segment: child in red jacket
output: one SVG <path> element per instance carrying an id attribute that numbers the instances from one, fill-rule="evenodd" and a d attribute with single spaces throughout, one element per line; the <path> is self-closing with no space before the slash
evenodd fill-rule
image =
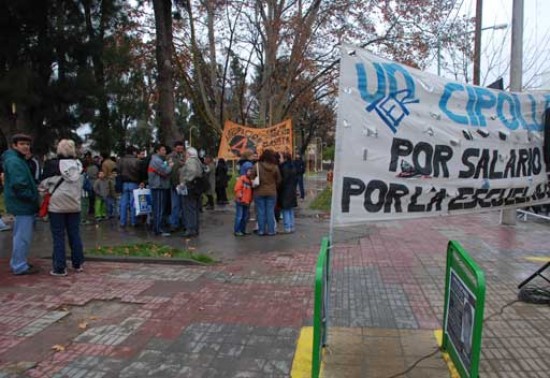
<path id="1" fill-rule="evenodd" d="M 252 201 L 252 187 L 251 178 L 253 171 L 252 167 L 246 171 L 246 175 L 243 175 L 238 178 L 234 188 L 236 207 L 236 213 L 234 225 L 234 236 L 242 236 L 246 235 L 246 226 L 248 219 L 250 204 Z"/>

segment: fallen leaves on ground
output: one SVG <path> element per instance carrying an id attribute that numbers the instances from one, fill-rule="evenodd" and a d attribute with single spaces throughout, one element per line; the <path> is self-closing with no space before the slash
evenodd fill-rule
<path id="1" fill-rule="evenodd" d="M 56 352 L 61 352 L 65 351 L 65 347 L 64 346 L 59 344 L 56 344 L 54 345 L 50 348 Z"/>

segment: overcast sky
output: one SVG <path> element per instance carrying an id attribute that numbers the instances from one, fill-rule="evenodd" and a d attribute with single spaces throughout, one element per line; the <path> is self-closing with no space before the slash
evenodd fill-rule
<path id="1" fill-rule="evenodd" d="M 525 71 L 523 81 L 525 85 L 528 81 L 532 85 L 550 90 L 550 0 L 524 0 L 524 56 L 523 63 Z M 510 52 L 510 43 L 512 19 L 512 10 L 513 0 L 483 0 L 483 28 L 501 24 L 508 24 L 508 28 L 503 30 L 483 30 L 482 49 L 483 53 L 481 65 L 482 71 L 481 78 L 485 76 L 488 62 L 495 52 L 502 49 L 503 51 L 501 60 L 509 62 Z M 474 16 L 476 0 L 458 0 L 458 4 L 463 2 L 461 12 Z M 485 79 L 487 84 L 496 79 L 498 74 L 507 68 L 501 65 L 500 70 L 494 69 L 496 75 L 489 74 Z M 509 83 L 509 70 L 504 76 L 505 83 Z"/>

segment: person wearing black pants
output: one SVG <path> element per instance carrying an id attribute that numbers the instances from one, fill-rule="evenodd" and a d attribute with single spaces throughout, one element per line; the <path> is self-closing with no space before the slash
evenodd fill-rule
<path id="1" fill-rule="evenodd" d="M 185 230 L 184 237 L 191 237 L 198 236 L 199 232 L 199 220 L 200 204 L 203 192 L 194 184 L 196 179 L 203 175 L 203 167 L 198 157 L 197 150 L 190 146 L 187 150 L 187 158 L 184 165 L 180 170 L 180 182 L 179 189 L 182 194 L 183 216 Z"/>
<path id="2" fill-rule="evenodd" d="M 224 159 L 220 158 L 217 163 L 215 174 L 216 201 L 218 205 L 224 205 L 228 204 L 227 192 L 226 192 L 228 184 L 229 178 L 228 172 L 228 168 Z"/>
<path id="3" fill-rule="evenodd" d="M 301 157 L 302 156 L 298 153 L 297 153 L 293 162 L 294 168 L 296 172 L 296 184 L 300 194 L 300 198 L 303 200 L 305 197 L 304 182 L 305 164 Z"/>

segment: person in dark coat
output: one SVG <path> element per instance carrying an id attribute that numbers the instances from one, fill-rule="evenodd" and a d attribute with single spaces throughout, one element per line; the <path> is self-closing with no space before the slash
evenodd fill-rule
<path id="1" fill-rule="evenodd" d="M 293 162 L 294 167 L 296 171 L 296 183 L 298 188 L 300 192 L 300 198 L 303 200 L 305 196 L 304 186 L 304 182 L 305 164 L 301 157 L 301 156 L 298 152 L 295 156 L 295 160 Z"/>
<path id="2" fill-rule="evenodd" d="M 215 174 L 216 201 L 218 205 L 224 205 L 228 204 L 227 192 L 226 192 L 230 176 L 228 174 L 228 168 L 224 158 L 218 159 Z"/>
<path id="3" fill-rule="evenodd" d="M 297 207 L 296 184 L 296 176 L 297 178 L 296 170 L 292 161 L 291 155 L 287 152 L 281 154 L 280 163 L 280 168 L 282 181 L 279 190 L 279 203 L 283 220 L 284 229 L 284 233 L 291 233 L 295 231 L 294 211 L 294 207 Z"/>

